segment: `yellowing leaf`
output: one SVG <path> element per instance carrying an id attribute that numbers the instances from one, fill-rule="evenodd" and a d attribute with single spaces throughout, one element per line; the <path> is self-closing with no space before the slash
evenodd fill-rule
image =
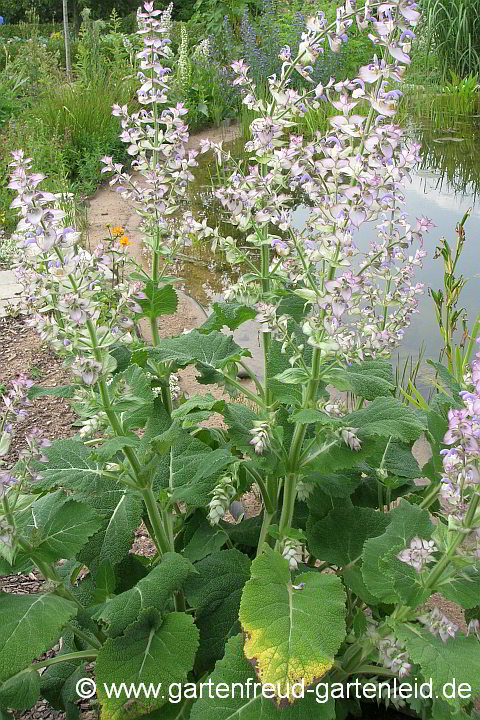
<path id="1" fill-rule="evenodd" d="M 252 578 L 246 583 L 242 597 L 239 616 L 244 631 L 247 637 L 244 648 L 245 655 L 254 665 L 260 681 L 264 684 L 270 683 L 274 686 L 277 703 L 284 699 L 293 702 L 295 698 L 291 688 L 295 683 L 303 682 L 305 687 L 321 679 L 332 666 L 336 654 L 345 636 L 345 595 L 341 581 L 337 576 L 311 572 L 298 575 L 293 583 L 288 566 L 288 562 L 278 553 L 268 548 L 265 553 L 253 560 L 251 571 Z"/>

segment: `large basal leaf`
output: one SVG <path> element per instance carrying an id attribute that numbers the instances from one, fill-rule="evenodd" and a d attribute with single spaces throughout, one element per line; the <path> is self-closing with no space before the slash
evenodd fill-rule
<path id="1" fill-rule="evenodd" d="M 178 305 L 178 297 L 172 285 L 163 285 L 159 286 L 156 282 L 149 280 L 145 283 L 144 292 L 147 298 L 135 300 L 142 307 L 143 315 L 149 318 L 154 318 L 158 316 L 175 313 Z"/>
<path id="2" fill-rule="evenodd" d="M 131 589 L 116 596 L 108 602 L 98 619 L 104 622 L 108 628 L 108 634 L 112 637 L 116 636 L 123 632 L 125 628 L 136 620 L 142 611 L 152 608 L 162 612 L 167 602 L 175 591 L 181 588 L 186 579 L 193 570 L 193 566 L 187 559 L 176 553 L 170 552 L 164 555 L 162 559 L 147 576 L 143 578 Z"/>
<path id="3" fill-rule="evenodd" d="M 377 397 L 370 405 L 361 410 L 355 411 L 342 418 L 344 425 L 358 428 L 360 437 L 380 436 L 388 437 L 405 442 L 412 442 L 418 439 L 427 426 L 426 418 L 424 413 L 409 407 L 392 397 Z"/>
<path id="4" fill-rule="evenodd" d="M 40 677 L 37 671 L 32 669 L 21 673 L 0 685 L 0 708 L 10 708 L 18 710 L 26 710 L 32 707 L 38 699 L 40 694 Z"/>
<path id="5" fill-rule="evenodd" d="M 73 558 L 87 542 L 90 537 L 101 527 L 101 521 L 97 513 L 88 505 L 71 500 L 61 490 L 40 498 L 31 507 L 32 521 L 30 541 L 42 559 L 51 562 L 61 559 Z"/>
<path id="6" fill-rule="evenodd" d="M 433 528 L 428 512 L 402 499 L 397 507 L 387 514 L 390 522 L 385 532 L 380 536 L 368 539 L 364 544 L 363 555 L 362 573 L 366 586 L 373 595 L 383 602 L 389 603 L 396 602 L 407 602 L 406 597 L 413 602 L 417 592 L 422 590 L 416 571 L 410 566 L 395 558 L 398 552 L 409 546 L 411 539 L 416 536 L 421 538 L 430 539 Z"/>
<path id="7" fill-rule="evenodd" d="M 76 615 L 77 607 L 74 603 L 49 593 L 24 595 L 0 593 L 0 680 L 5 681 L 29 665 L 33 659 L 52 647 L 58 639 L 65 624 Z"/>
<path id="8" fill-rule="evenodd" d="M 362 554 L 364 542 L 369 538 L 383 534 L 391 519 L 386 514 L 378 512 L 370 508 L 356 507 L 332 510 L 326 517 L 315 522 L 307 524 L 307 539 L 309 548 L 315 556 L 323 561 L 327 561 L 340 567 L 359 560 Z"/>
<path id="9" fill-rule="evenodd" d="M 360 364 L 356 363 L 344 368 L 332 368 L 323 379 L 342 391 L 349 391 L 360 397 L 370 400 L 374 400 L 377 396 L 391 396 L 395 389 L 395 385 L 393 375 L 391 362 L 383 360 L 367 360 Z"/>
<path id="10" fill-rule="evenodd" d="M 97 696 L 101 706 L 100 720 L 130 720 L 162 706 L 168 701 L 168 686 L 174 683 L 180 683 L 186 680 L 187 673 L 192 669 L 198 644 L 198 630 L 195 626 L 191 615 L 176 612 L 166 615 L 163 620 L 157 611 L 150 610 L 145 612 L 140 620 L 129 627 L 123 636 L 108 639 L 98 654 L 96 665 Z M 125 696 L 108 698 L 105 687 L 120 682 L 138 685 L 143 682 L 147 688 L 151 682 L 156 688 L 161 682 L 161 688 L 157 698 L 141 696 L 130 706 Z"/>
<path id="11" fill-rule="evenodd" d="M 292 684 L 301 680 L 307 686 L 323 677 L 333 665 L 334 658 L 345 636 L 345 593 L 340 579 L 334 575 L 309 572 L 298 575 L 292 583 L 287 560 L 266 546 L 266 551 L 254 560 L 251 567 L 252 576 L 245 586 L 241 601 L 239 617 L 246 636 L 245 655 L 255 666 L 258 677 L 262 683 L 274 683 L 277 696 L 286 695 L 292 702 Z"/>
<path id="12" fill-rule="evenodd" d="M 205 322 L 197 330 L 202 333 L 209 333 L 212 331 L 220 331 L 226 326 L 232 331 L 236 329 L 245 322 L 256 317 L 256 311 L 251 307 L 235 303 L 223 302 L 214 302 L 212 306 L 212 313 Z"/>
<path id="13" fill-rule="evenodd" d="M 310 718 L 317 720 L 335 720 L 335 704 L 330 698 L 318 703 L 314 691 L 309 692 L 305 691 L 305 699 L 299 699 L 293 704 L 278 710 L 272 699 L 271 687 L 265 686 L 265 696 L 262 695 L 253 667 L 244 656 L 242 635 L 237 635 L 229 640 L 226 646 L 224 658 L 217 663 L 210 677 L 214 687 L 223 682 L 228 689 L 235 687 L 236 691 L 217 697 L 213 693 L 211 698 L 206 693 L 194 703 L 190 716 L 191 720 L 306 720 Z M 322 694 L 318 693 L 321 701 Z M 236 688 L 243 688 L 241 692 Z"/>
<path id="14" fill-rule="evenodd" d="M 220 332 L 212 332 L 206 335 L 194 330 L 178 337 L 162 339 L 159 345 L 149 351 L 156 361 L 167 362 L 172 362 L 179 367 L 184 367 L 192 363 L 198 363 L 209 368 L 218 370 L 224 368 L 228 363 L 239 360 L 244 356 L 251 356 L 249 351 L 241 348 L 228 336 Z"/>
<path id="15" fill-rule="evenodd" d="M 250 576 L 250 558 L 234 548 L 209 555 L 195 565 L 196 574 L 192 574 L 186 583 L 185 592 L 189 604 L 196 609 L 195 618 L 200 631 L 200 646 L 195 665 L 200 671 L 209 667 L 216 660 L 223 656 L 225 643 L 238 623 L 238 614 L 243 587 Z"/>
<path id="16" fill-rule="evenodd" d="M 419 665 L 425 679 L 432 679 L 433 690 L 439 698 L 443 698 L 452 705 L 466 705 L 469 700 L 459 698 L 457 693 L 448 692 L 454 697 L 446 697 L 443 693 L 443 689 L 446 684 L 455 680 L 457 687 L 461 683 L 468 683 L 471 688 L 471 699 L 480 694 L 480 644 L 476 637 L 472 636 L 468 637 L 459 632 L 455 638 L 450 638 L 444 643 L 440 637 L 432 634 L 425 628 L 403 624 L 395 625 L 395 633 L 398 638 L 405 643 L 405 648 L 411 661 Z"/>

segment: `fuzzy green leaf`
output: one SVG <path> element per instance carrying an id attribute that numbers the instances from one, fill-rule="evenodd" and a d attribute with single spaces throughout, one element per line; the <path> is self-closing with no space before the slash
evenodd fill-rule
<path id="1" fill-rule="evenodd" d="M 255 455 L 253 447 L 251 444 L 252 436 L 250 431 L 253 427 L 253 423 L 259 419 L 259 416 L 250 408 L 243 404 L 237 403 L 229 403 L 225 406 L 224 415 L 225 421 L 229 429 L 229 436 L 235 447 L 251 454 Z"/>
<path id="2" fill-rule="evenodd" d="M 344 425 L 358 428 L 359 437 L 369 437 L 377 435 L 384 437 L 388 437 L 405 442 L 411 442 L 418 439 L 427 426 L 425 415 L 419 411 L 413 410 L 393 397 L 377 397 L 368 407 L 354 412 L 342 418 Z"/>
<path id="3" fill-rule="evenodd" d="M 207 336 L 195 330 L 178 337 L 162 339 L 158 345 L 148 351 L 156 361 L 171 362 L 180 367 L 184 367 L 192 363 L 197 363 L 210 368 L 218 370 L 223 368 L 230 362 L 237 361 L 243 356 L 251 356 L 249 351 L 241 348 L 233 341 L 231 337 L 219 332 L 211 332 Z"/>
<path id="4" fill-rule="evenodd" d="M 437 590 L 448 600 L 454 602 L 464 608 L 470 609 L 476 607 L 480 600 L 480 569 L 473 567 L 463 569 L 461 575 L 450 579 L 448 583 L 441 585 Z"/>
<path id="5" fill-rule="evenodd" d="M 306 382 L 310 379 L 310 375 L 304 370 L 300 368 L 294 368 L 290 367 L 279 373 L 272 378 L 272 379 L 283 384 L 292 385 L 302 384 Z"/>
<path id="6" fill-rule="evenodd" d="M 190 605 L 196 608 L 196 623 L 200 631 L 200 646 L 196 664 L 199 670 L 207 669 L 216 660 L 223 656 L 225 643 L 238 623 L 238 614 L 243 587 L 250 576 L 250 558 L 234 548 L 209 555 L 195 565 L 196 574 L 190 576 L 185 587 L 186 596 Z"/>
<path id="7" fill-rule="evenodd" d="M 226 530 L 218 526 L 212 527 L 206 519 L 203 519 L 190 537 L 183 551 L 185 556 L 192 562 L 196 562 L 206 557 L 211 554 L 219 551 L 226 544 L 228 537 Z"/>
<path id="8" fill-rule="evenodd" d="M 98 654 L 96 665 L 97 694 L 101 707 L 100 720 L 131 720 L 160 707 L 168 701 L 168 692 L 160 692 L 158 698 L 141 696 L 129 707 L 125 696 L 108 698 L 104 686 L 121 681 L 128 685 L 144 683 L 147 688 L 150 682 L 156 687 L 161 683 L 161 687 L 165 689 L 171 684 L 185 681 L 187 674 L 193 667 L 195 654 L 198 647 L 198 631 L 191 616 L 184 613 L 169 613 L 163 620 L 157 611 L 150 610 L 143 613 L 141 619 L 129 627 L 123 636 L 108 639 Z"/>
<path id="9" fill-rule="evenodd" d="M 142 307 L 143 315 L 149 318 L 154 318 L 158 316 L 175 313 L 178 305 L 178 297 L 172 285 L 165 285 L 161 286 L 149 279 L 145 284 L 144 291 L 147 297 L 143 299 L 136 299 L 136 302 Z"/>
<path id="10" fill-rule="evenodd" d="M 83 562 L 94 572 L 98 566 L 107 561 L 114 566 L 121 562 L 130 550 L 134 539 L 134 535 L 140 524 L 143 506 L 141 499 L 132 493 L 128 488 L 114 497 L 119 499 L 105 518 L 100 530 L 94 535 L 84 547 L 78 558 Z"/>
<path id="11" fill-rule="evenodd" d="M 57 485 L 73 490 L 78 499 L 87 499 L 92 492 L 94 482 L 103 482 L 102 473 L 102 465 L 93 459 L 91 451 L 83 443 L 70 439 L 61 439 L 54 442 L 51 446 L 44 449 L 44 453 L 48 459 L 48 463 L 42 463 L 38 468 L 41 475 L 40 485 L 42 489 L 48 489 Z"/>
<path id="12" fill-rule="evenodd" d="M 377 512 L 371 508 L 357 507 L 334 509 L 324 518 L 307 525 L 307 538 L 309 548 L 315 556 L 323 561 L 327 561 L 338 566 L 344 566 L 354 561 L 358 561 L 362 554 L 364 544 L 367 539 L 381 535 L 386 529 L 390 520 L 386 514 Z"/>
<path id="13" fill-rule="evenodd" d="M 38 385 L 32 385 L 28 391 L 28 398 L 31 400 L 38 397 L 51 396 L 69 398 L 73 397 L 75 393 L 80 386 L 76 385 L 61 385 L 50 387 L 45 387 Z"/>
<path id="14" fill-rule="evenodd" d="M 211 492 L 215 486 L 219 473 L 238 459 L 223 447 L 213 450 L 207 445 L 181 430 L 176 442 L 170 449 L 169 453 L 159 459 L 155 482 L 159 487 L 173 489 L 173 499 L 185 501 L 193 506 L 200 507 L 208 505 L 211 499 Z"/>
<path id="15" fill-rule="evenodd" d="M 38 699 L 40 694 L 40 675 L 32 669 L 15 676 L 0 686 L 0 707 L 21 710 L 26 710 L 32 707 Z"/>
<path id="16" fill-rule="evenodd" d="M 108 634 L 112 637 L 119 635 L 129 625 L 135 621 L 143 610 L 153 608 L 159 611 L 163 611 L 167 602 L 175 590 L 180 589 L 189 575 L 193 571 L 193 567 L 187 559 L 176 553 L 170 552 L 164 555 L 162 559 L 147 576 L 142 579 L 131 589 L 118 595 L 109 601 L 98 618 L 108 626 Z"/>
<path id="17" fill-rule="evenodd" d="M 25 595 L 11 594 L 0 592 L 0 680 L 4 681 L 22 670 L 30 664 L 33 659 L 52 647 L 58 639 L 64 624 L 76 616 L 77 608 L 75 604 L 58 596 L 49 593 Z"/>
<path id="18" fill-rule="evenodd" d="M 197 330 L 202 333 L 209 333 L 212 331 L 221 331 L 223 327 L 227 327 L 232 331 L 236 329 L 242 324 L 248 320 L 255 318 L 256 312 L 253 308 L 243 305 L 235 303 L 221 302 L 214 302 L 212 306 L 213 311 L 206 321 Z"/>
<path id="19" fill-rule="evenodd" d="M 431 679 L 434 691 L 440 698 L 444 698 L 451 705 L 465 705 L 469 700 L 461 699 L 457 696 L 451 698 L 443 696 L 443 689 L 445 685 L 455 679 L 458 688 L 458 683 L 467 683 L 471 686 L 472 698 L 480 693 L 480 652 L 478 640 L 473 636 L 467 637 L 459 632 L 456 637 L 444 642 L 439 637 L 420 627 L 402 624 L 394 627 L 396 636 L 405 643 L 405 647 L 410 659 L 421 667 L 424 678 Z"/>
<path id="20" fill-rule="evenodd" d="M 304 681 L 306 687 L 316 680 L 320 680 L 333 665 L 335 655 L 345 636 L 345 593 L 341 581 L 337 576 L 310 572 L 297 575 L 293 585 L 287 561 L 278 553 L 265 546 L 266 550 L 252 562 L 251 571 L 252 577 L 245 586 L 242 597 L 239 616 L 243 629 L 247 636 L 244 650 L 247 658 L 255 663 L 257 674 L 261 683 L 274 683 L 277 694 L 289 695 L 293 682 Z"/>
<path id="21" fill-rule="evenodd" d="M 406 602 L 405 595 L 409 597 L 420 588 L 416 571 L 411 567 L 396 558 L 398 552 L 408 546 L 412 538 L 416 536 L 421 538 L 430 539 L 433 528 L 428 512 L 402 499 L 397 507 L 387 514 L 390 522 L 385 532 L 380 536 L 368 539 L 365 543 L 363 553 L 362 573 L 366 586 L 373 595 L 383 602 Z"/>
<path id="22" fill-rule="evenodd" d="M 195 702 L 190 715 L 191 720 L 280 720 L 304 720 L 309 717 L 318 720 L 335 720 L 335 702 L 330 699 L 320 702 L 316 701 L 315 692 L 305 693 L 306 697 L 278 710 L 272 699 L 272 688 L 265 686 L 265 697 L 259 689 L 253 690 L 254 683 L 258 682 L 253 667 L 243 654 L 243 635 L 237 635 L 229 640 L 226 646 L 224 658 L 217 663 L 210 678 L 215 688 L 224 682 L 228 692 L 221 697 L 210 697 L 206 694 Z M 243 687 L 243 694 L 239 691 L 229 692 L 232 687 Z"/>
<path id="23" fill-rule="evenodd" d="M 41 498 L 34 503 L 31 508 L 32 518 L 32 529 L 30 540 L 39 556 L 47 562 L 53 562 L 57 560 L 73 558 L 87 542 L 90 537 L 101 527 L 101 520 L 97 513 L 87 505 L 70 499 L 61 490 Z"/>
<path id="24" fill-rule="evenodd" d="M 377 396 L 391 396 L 395 389 L 395 386 L 391 364 L 390 362 L 382 360 L 367 360 L 360 364 L 354 364 L 345 368 L 334 368 L 329 370 L 324 380 L 342 391 L 349 391 L 360 397 L 370 400 L 374 400 Z"/>
<path id="25" fill-rule="evenodd" d="M 214 412 L 222 412 L 225 405 L 225 401 L 214 397 L 211 393 L 203 394 L 195 394 L 189 397 L 187 401 L 182 404 L 172 412 L 172 419 L 183 420 L 191 413 L 198 410 L 204 411 L 208 411 L 207 417 Z"/>

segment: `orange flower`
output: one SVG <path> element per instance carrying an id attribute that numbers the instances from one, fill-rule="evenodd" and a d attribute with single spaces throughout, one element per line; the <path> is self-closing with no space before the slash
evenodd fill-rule
<path id="1" fill-rule="evenodd" d="M 112 234 L 115 235 L 123 235 L 125 231 L 125 229 L 121 226 L 116 226 L 112 228 Z"/>
<path id="2" fill-rule="evenodd" d="M 124 234 L 119 239 L 119 241 L 120 245 L 125 246 L 131 244 L 131 240 L 129 239 L 128 235 Z"/>

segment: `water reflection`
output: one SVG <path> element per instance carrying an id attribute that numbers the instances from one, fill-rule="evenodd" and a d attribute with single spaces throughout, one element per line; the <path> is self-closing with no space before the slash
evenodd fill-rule
<path id="1" fill-rule="evenodd" d="M 457 271 L 469 279 L 461 297 L 461 306 L 466 308 L 470 323 L 480 311 L 480 127 L 478 119 L 474 118 L 469 122 L 458 123 L 453 127 L 439 129 L 433 126 L 409 127 L 409 131 L 422 143 L 422 159 L 410 184 L 406 188 L 406 209 L 411 220 L 424 215 L 432 219 L 436 226 L 425 237 L 425 245 L 428 255 L 416 278 L 435 290 L 443 286 L 443 262 L 433 258 L 439 238 L 444 236 L 453 244 L 455 240 L 455 227 L 468 208 L 473 208 L 465 227 L 467 240 Z M 192 258 L 189 262 L 179 262 L 178 273 L 187 280 L 188 290 L 199 303 L 208 308 L 212 301 L 220 299 L 225 288 L 238 277 L 224 261 L 222 257 L 213 255 L 206 245 L 185 248 L 185 254 Z M 436 324 L 433 302 L 426 292 L 419 302 L 419 310 L 406 334 L 400 352 L 401 359 L 410 355 L 417 356 L 420 346 L 424 346 L 426 358 L 438 358 L 441 340 Z M 207 215 L 210 223 L 217 224 L 221 219 L 220 210 L 213 201 L 208 160 L 199 168 L 200 176 L 192 190 L 189 200 L 194 212 Z M 250 348 L 255 356 L 253 364 L 257 372 L 261 365 L 259 354 L 260 341 L 255 323 L 250 323 L 237 333 L 237 341 Z M 375 231 L 372 224 L 364 224 L 355 237 L 355 241 L 361 251 L 366 251 Z M 309 209 L 300 207 L 297 212 L 297 222 L 301 228 Z M 225 225 L 225 234 L 233 234 L 234 227 Z"/>

